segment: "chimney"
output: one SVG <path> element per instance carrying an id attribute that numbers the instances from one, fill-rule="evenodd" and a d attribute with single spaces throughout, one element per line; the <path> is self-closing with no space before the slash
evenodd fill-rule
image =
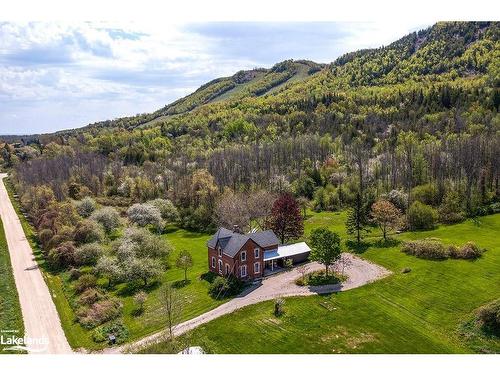
<path id="1" fill-rule="evenodd" d="M 238 225 L 233 225 L 233 232 L 236 233 L 240 233 L 241 235 L 241 231 Z"/>

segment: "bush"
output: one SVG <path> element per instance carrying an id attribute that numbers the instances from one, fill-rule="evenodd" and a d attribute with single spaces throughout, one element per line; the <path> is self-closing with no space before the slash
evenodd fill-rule
<path id="1" fill-rule="evenodd" d="M 76 292 L 81 293 L 90 288 L 95 288 L 97 285 L 97 281 L 96 277 L 90 274 L 84 274 L 77 280 L 75 284 L 75 288 Z"/>
<path id="2" fill-rule="evenodd" d="M 79 215 L 85 218 L 86 218 L 90 217 L 95 210 L 97 206 L 95 201 L 91 198 L 86 196 L 83 200 L 78 203 L 77 204 L 76 209 Z"/>
<path id="3" fill-rule="evenodd" d="M 38 236 L 39 241 L 43 248 L 43 249 L 47 250 L 48 249 L 48 245 L 50 242 L 54 234 L 52 230 L 48 229 L 43 229 L 39 231 Z"/>
<path id="4" fill-rule="evenodd" d="M 284 260 L 284 267 L 288 269 L 291 269 L 293 266 L 293 260 L 290 258 L 288 258 Z"/>
<path id="5" fill-rule="evenodd" d="M 95 265 L 103 253 L 102 247 L 96 243 L 91 243 L 89 244 L 85 244 L 79 247 L 75 251 L 75 260 L 76 264 L 81 265 Z"/>
<path id="6" fill-rule="evenodd" d="M 89 307 L 84 307 L 79 310 L 77 314 L 78 316 L 78 320 L 82 326 L 89 329 L 94 328 L 104 323 L 117 318 L 121 313 L 122 305 L 119 300 L 112 298 L 96 302 Z"/>
<path id="7" fill-rule="evenodd" d="M 408 203 L 408 195 L 404 192 L 401 190 L 391 190 L 390 192 L 382 196 L 382 198 L 386 199 L 403 212 L 406 212 L 407 207 Z"/>
<path id="8" fill-rule="evenodd" d="M 241 291 L 243 286 L 243 282 L 238 279 L 234 277 L 225 278 L 220 276 L 217 276 L 212 283 L 209 288 L 209 294 L 214 298 L 223 298 L 228 296 L 232 296 L 237 294 Z"/>
<path id="9" fill-rule="evenodd" d="M 96 222 L 89 220 L 83 220 L 78 223 L 73 232 L 73 237 L 74 241 L 78 244 L 83 244 L 101 241 L 103 237 L 102 230 Z"/>
<path id="10" fill-rule="evenodd" d="M 143 227 L 147 225 L 152 225 L 157 228 L 160 228 L 162 223 L 162 218 L 159 209 L 151 204 L 133 204 L 127 211 L 127 215 L 130 221 L 135 224 L 139 226 Z"/>
<path id="11" fill-rule="evenodd" d="M 96 289 L 94 288 L 88 288 L 79 296 L 78 300 L 78 304 L 81 305 L 91 305 L 95 303 L 104 298 L 104 295 Z"/>
<path id="12" fill-rule="evenodd" d="M 482 249 L 477 246 L 474 242 L 468 242 L 462 246 L 458 251 L 457 253 L 452 255 L 450 254 L 451 257 L 465 259 L 474 259 L 478 258 L 482 255 L 483 251 Z"/>
<path id="13" fill-rule="evenodd" d="M 120 225 L 120 217 L 118 212 L 114 208 L 110 207 L 105 207 L 96 211 L 92 214 L 91 219 L 92 219 L 101 225 L 106 233 L 109 234 Z"/>
<path id="14" fill-rule="evenodd" d="M 495 333 L 500 333 L 500 299 L 497 299 L 486 305 L 481 307 L 478 312 L 478 319 L 482 324 L 484 328 L 491 330 Z"/>
<path id="15" fill-rule="evenodd" d="M 277 317 L 279 317 L 283 315 L 284 313 L 284 308 L 285 300 L 282 298 L 278 298 L 274 300 L 274 315 Z"/>
<path id="16" fill-rule="evenodd" d="M 124 343 L 128 337 L 129 332 L 125 325 L 121 322 L 110 322 L 98 327 L 93 331 L 92 335 L 92 339 L 97 343 L 104 342 L 109 340 L 109 336 L 111 335 L 115 336 L 115 343 L 118 344 Z"/>
<path id="17" fill-rule="evenodd" d="M 309 286 L 332 285 L 337 284 L 341 282 L 346 280 L 346 277 L 332 272 L 330 272 L 327 277 L 325 270 L 319 270 L 321 271 L 316 271 L 308 273 L 303 277 L 301 277 L 295 281 L 296 285 L 303 286 L 309 285 Z"/>
<path id="18" fill-rule="evenodd" d="M 430 229 L 434 228 L 437 218 L 437 213 L 435 209 L 416 200 L 410 207 L 408 211 L 408 222 L 410 230 L 421 230 Z"/>
<path id="19" fill-rule="evenodd" d="M 81 273 L 79 269 L 75 268 L 71 268 L 69 272 L 69 274 L 70 280 L 74 280 L 78 279 L 81 275 Z"/>
<path id="20" fill-rule="evenodd" d="M 49 263 L 52 267 L 59 268 L 65 268 L 70 266 L 76 264 L 75 259 L 75 248 L 72 242 L 64 242 L 54 249 L 50 250 L 47 259 Z"/>
<path id="21" fill-rule="evenodd" d="M 402 247 L 402 251 L 409 255 L 413 255 L 420 258 L 429 259 L 444 259 L 448 258 L 449 254 L 448 249 L 441 243 L 435 240 L 429 239 L 419 240 L 405 242 Z"/>
<path id="22" fill-rule="evenodd" d="M 439 201 L 439 196 L 438 191 L 435 184 L 429 183 L 428 184 L 420 185 L 413 188 L 411 192 L 412 199 L 419 201 L 424 204 L 434 206 L 438 205 Z"/>
<path id="23" fill-rule="evenodd" d="M 451 190 L 444 196 L 443 202 L 439 208 L 439 220 L 444 223 L 455 223 L 463 221 L 465 217 L 465 213 L 463 211 L 461 207 L 460 196 L 456 190 Z"/>
<path id="24" fill-rule="evenodd" d="M 149 201 L 148 204 L 152 205 L 158 209 L 160 213 L 162 218 L 170 222 L 174 222 L 178 220 L 179 216 L 178 210 L 177 209 L 171 201 L 167 199 L 154 199 L 156 200 Z"/>

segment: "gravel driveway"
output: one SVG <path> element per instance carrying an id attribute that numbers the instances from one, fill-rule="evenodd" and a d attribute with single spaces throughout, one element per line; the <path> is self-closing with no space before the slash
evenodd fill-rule
<path id="1" fill-rule="evenodd" d="M 16 287 L 18 291 L 25 330 L 25 336 L 35 341 L 27 345 L 29 353 L 63 354 L 72 352 L 62 329 L 57 311 L 53 302 L 48 288 L 34 258 L 31 247 L 26 237 L 16 212 L 13 207 L 2 179 L 8 176 L 0 173 L 0 214 L 3 224 L 11 260 Z"/>
<path id="2" fill-rule="evenodd" d="M 315 286 L 297 286 L 294 281 L 301 276 L 296 268 L 267 277 L 259 283 L 252 286 L 240 295 L 220 306 L 188 321 L 181 323 L 174 327 L 174 335 L 180 335 L 199 326 L 219 317 L 233 312 L 243 307 L 279 297 L 305 296 L 330 293 L 352 289 L 369 283 L 389 275 L 391 272 L 382 267 L 348 253 L 343 253 L 342 256 L 348 263 L 344 271 L 348 278 L 345 282 L 333 285 Z M 168 331 L 164 330 L 130 344 L 104 350 L 103 353 L 111 353 L 132 352 L 156 342 L 164 339 Z M 306 265 L 308 272 L 324 269 L 324 265 L 313 262 Z"/>

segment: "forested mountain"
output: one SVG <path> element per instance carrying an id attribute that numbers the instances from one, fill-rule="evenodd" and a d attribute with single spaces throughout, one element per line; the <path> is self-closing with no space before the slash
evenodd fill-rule
<path id="1" fill-rule="evenodd" d="M 88 194 L 117 205 L 168 196 L 183 213 L 186 226 L 209 229 L 213 224 L 213 206 L 227 187 L 235 192 L 291 190 L 294 194 L 311 200 L 315 209 L 335 209 L 353 204 L 359 194 L 368 201 L 394 190 L 405 192 L 408 206 L 417 194 L 429 194 L 424 203 L 439 207 L 451 192 L 459 192 L 460 211 L 472 215 L 489 210 L 498 201 L 500 106 L 500 61 L 499 22 L 441 22 L 425 30 L 410 34 L 385 47 L 348 53 L 326 66 L 306 61 L 284 61 L 271 68 L 239 72 L 232 76 L 213 80 L 191 94 L 153 113 L 96 123 L 80 129 L 39 136 L 17 145 L 5 144 L 1 150 L 5 165 L 13 168 L 21 195 L 31 187 L 48 185 L 59 201 Z"/>

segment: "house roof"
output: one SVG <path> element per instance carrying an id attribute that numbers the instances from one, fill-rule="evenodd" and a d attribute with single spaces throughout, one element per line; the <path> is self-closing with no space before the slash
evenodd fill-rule
<path id="1" fill-rule="evenodd" d="M 291 256 L 300 254 L 309 253 L 311 250 L 308 245 L 304 242 L 297 243 L 288 245 L 278 246 L 278 248 L 264 252 L 264 259 L 265 261 L 269 260 L 278 259 Z"/>
<path id="2" fill-rule="evenodd" d="M 208 247 L 213 248 L 217 247 L 217 242 L 222 247 L 223 253 L 233 258 L 245 244 L 250 239 L 262 247 L 267 247 L 275 245 L 278 247 L 279 241 L 273 231 L 269 230 L 246 234 L 242 234 L 223 228 L 219 228 L 212 238 L 207 243 Z"/>

